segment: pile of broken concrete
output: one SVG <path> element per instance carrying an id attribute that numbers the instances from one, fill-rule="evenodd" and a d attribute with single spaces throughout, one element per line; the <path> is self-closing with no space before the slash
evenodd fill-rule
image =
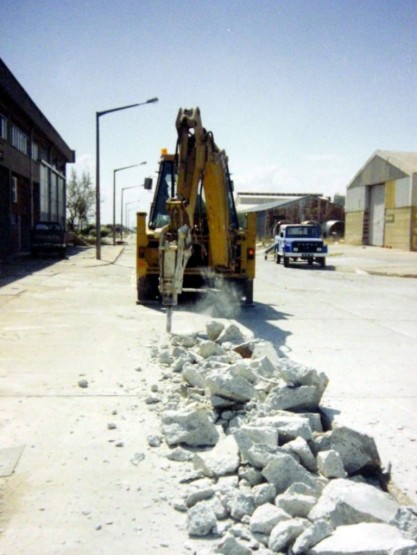
<path id="1" fill-rule="evenodd" d="M 209 539 L 197 554 L 247 555 L 296 554 L 417 554 L 417 514 L 412 507 L 401 505 L 383 488 L 381 463 L 374 440 L 363 433 L 344 427 L 324 429 L 320 401 L 328 383 L 325 374 L 278 356 L 270 343 L 244 336 L 235 324 L 226 326 L 218 321 L 209 321 L 204 333 L 171 336 L 170 344 L 153 349 L 154 359 L 163 370 L 165 382 L 163 397 L 154 389 L 147 402 L 160 410 L 162 435 L 169 460 L 180 462 L 183 470 L 181 496 L 174 504 L 175 509 L 186 512 L 189 537 Z M 153 436 L 149 444 L 159 445 Z"/>

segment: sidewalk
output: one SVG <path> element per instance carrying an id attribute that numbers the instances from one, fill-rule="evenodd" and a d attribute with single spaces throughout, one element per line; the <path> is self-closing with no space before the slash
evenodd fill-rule
<path id="1" fill-rule="evenodd" d="M 346 245 L 339 242 L 329 246 L 329 255 L 327 261 L 328 266 L 334 266 L 337 271 L 362 273 L 387 276 L 417 278 L 417 252 L 404 251 L 371 246 L 358 246 Z"/>

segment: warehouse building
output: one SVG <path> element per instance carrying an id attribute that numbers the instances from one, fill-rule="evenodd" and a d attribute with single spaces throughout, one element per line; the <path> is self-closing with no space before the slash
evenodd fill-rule
<path id="1" fill-rule="evenodd" d="M 385 247 L 416 251 L 417 247 L 417 153 L 411 152 L 396 152 L 377 150 L 359 171 L 347 188 L 346 205 L 346 220 L 345 239 L 348 244 L 381 246 Z"/>
<path id="2" fill-rule="evenodd" d="M 256 233 L 258 239 L 269 239 L 275 235 L 277 226 L 281 223 L 300 223 L 304 221 L 314 221 L 323 225 L 330 220 L 344 220 L 344 208 L 340 204 L 333 202 L 328 198 L 319 194 L 292 194 L 276 193 L 238 193 L 236 204 L 238 213 L 256 212 Z"/>
<path id="3" fill-rule="evenodd" d="M 71 150 L 19 83 L 0 58 L 0 257 L 11 254 L 30 250 L 30 230 L 34 223 L 41 220 L 58 221 L 65 227 L 66 201 L 66 164 L 75 162 L 75 152 Z"/>

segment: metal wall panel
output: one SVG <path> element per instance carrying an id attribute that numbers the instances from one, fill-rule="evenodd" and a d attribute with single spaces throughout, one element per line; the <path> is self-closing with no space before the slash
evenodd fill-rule
<path id="1" fill-rule="evenodd" d="M 364 211 L 366 208 L 366 186 L 358 187 L 347 189 L 346 202 L 346 212 Z"/>
<path id="2" fill-rule="evenodd" d="M 411 204 L 411 178 L 409 177 L 396 180 L 395 208 L 409 207 Z"/>

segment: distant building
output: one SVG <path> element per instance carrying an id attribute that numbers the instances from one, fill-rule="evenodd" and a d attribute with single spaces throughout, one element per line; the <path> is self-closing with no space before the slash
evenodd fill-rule
<path id="1" fill-rule="evenodd" d="M 396 152 L 377 150 L 357 173 L 347 188 L 346 205 L 346 242 L 352 244 L 381 246 L 416 251 L 417 247 L 417 152 Z"/>
<path id="2" fill-rule="evenodd" d="M 319 194 L 298 194 L 292 193 L 288 194 L 278 193 L 238 193 L 236 201 L 237 211 L 240 213 L 257 212 L 257 237 L 262 239 L 265 238 L 270 238 L 274 235 L 276 227 L 279 222 L 292 223 L 300 223 L 304 221 L 313 221 L 323 224 L 330 220 L 344 220 L 344 208 L 338 204 L 331 202 L 330 199 Z"/>
<path id="3" fill-rule="evenodd" d="M 35 222 L 41 220 L 59 221 L 65 227 L 66 201 L 66 164 L 75 162 L 75 152 L 71 150 L 19 83 L 0 58 L 0 256 L 30 250 L 30 229 Z"/>

